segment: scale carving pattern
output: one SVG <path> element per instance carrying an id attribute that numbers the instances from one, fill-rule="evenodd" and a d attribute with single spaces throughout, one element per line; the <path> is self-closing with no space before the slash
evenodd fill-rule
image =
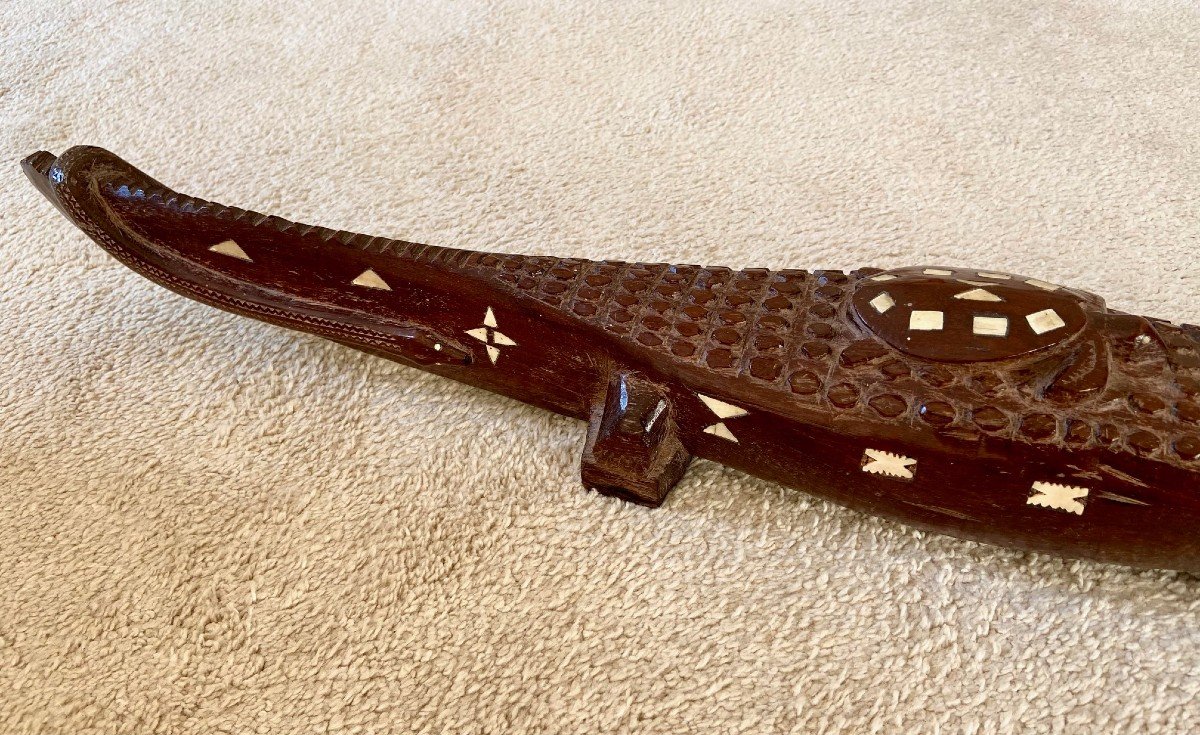
<path id="1" fill-rule="evenodd" d="M 668 354 L 680 365 L 713 370 L 775 391 L 779 399 L 876 420 L 903 421 L 964 440 L 994 436 L 1076 449 L 1091 446 L 1184 462 L 1196 460 L 1200 446 L 1197 398 L 1200 370 L 1199 329 L 1107 312 L 1101 300 L 1078 290 L 1025 287 L 1019 294 L 1025 298 L 1045 292 L 1066 316 L 1063 303 L 1080 305 L 1067 340 L 1040 339 L 1041 348 L 1005 359 L 941 361 L 895 349 L 855 315 L 854 301 L 867 300 L 907 274 L 934 270 L 952 273 L 925 277 L 928 282 L 944 281 L 963 292 L 984 288 L 956 281 L 979 279 L 977 271 L 917 268 L 891 272 L 869 269 L 851 272 L 748 269 L 740 271 L 702 266 L 604 262 L 531 256 L 485 254 L 467 269 L 489 275 L 515 292 L 532 297 L 642 348 Z M 1165 397 L 1130 388 L 1155 371 L 1168 379 L 1173 391 Z M 963 312 L 994 313 L 994 303 L 962 300 Z M 987 288 L 1005 295 L 1007 283 L 1033 280 L 1008 274 Z M 1045 337 L 1027 328 L 1029 339 Z M 1024 326 L 1010 318 L 1014 331 Z"/>

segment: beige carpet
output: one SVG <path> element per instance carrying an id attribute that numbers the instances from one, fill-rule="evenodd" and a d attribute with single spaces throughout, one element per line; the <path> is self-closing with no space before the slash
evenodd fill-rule
<path id="1" fill-rule="evenodd" d="M 9 2 L 0 18 L 0 518 L 0 733 L 1010 733 L 1183 733 L 1200 731 L 1200 578 L 1056 560 L 914 533 L 700 461 L 663 508 L 652 512 L 584 492 L 576 479 L 583 425 L 311 338 L 215 312 L 154 287 L 112 261 L 36 196 L 15 165 L 24 153 L 85 143 L 107 146 L 179 190 L 327 226 L 491 250 L 779 268 L 965 263 L 1072 283 L 1107 295 L 1115 308 L 1200 321 L 1200 11 L 1190 4 L 1116 2 L 940 3 L 747 2 L 597 3 L 317 3 L 119 2 Z"/>

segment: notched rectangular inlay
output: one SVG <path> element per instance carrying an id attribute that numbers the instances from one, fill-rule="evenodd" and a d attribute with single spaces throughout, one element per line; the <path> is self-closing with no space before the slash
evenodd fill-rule
<path id="1" fill-rule="evenodd" d="M 862 460 L 862 470 L 867 473 L 882 475 L 899 479 L 913 479 L 917 460 L 890 452 L 868 448 L 864 452 Z"/>
<path id="2" fill-rule="evenodd" d="M 1082 515 L 1085 508 L 1085 501 L 1090 489 L 1078 486 L 1070 486 L 1054 483 L 1039 481 L 1033 483 L 1030 495 L 1027 500 L 1027 504 Z"/>

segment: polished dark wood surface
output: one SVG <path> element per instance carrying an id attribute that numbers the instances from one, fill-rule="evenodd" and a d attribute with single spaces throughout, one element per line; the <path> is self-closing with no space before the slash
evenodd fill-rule
<path id="1" fill-rule="evenodd" d="M 177 194 L 105 150 L 78 146 L 59 156 L 39 151 L 22 163 L 32 182 L 61 212 L 122 263 L 169 289 L 222 309 L 307 332 L 589 422 L 580 471 L 585 486 L 647 505 L 659 505 L 696 455 L 869 512 L 931 530 L 998 544 L 1134 565 L 1200 571 L 1200 327 L 1114 312 L 1094 294 L 1014 274 L 937 266 L 841 273 L 627 263 L 488 253 L 435 247 L 302 225 Z"/>

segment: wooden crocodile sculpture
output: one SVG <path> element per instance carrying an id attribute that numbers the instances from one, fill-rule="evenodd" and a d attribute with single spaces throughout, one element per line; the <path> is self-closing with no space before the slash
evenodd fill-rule
<path id="1" fill-rule="evenodd" d="M 659 506 L 695 455 L 913 526 L 985 542 L 1138 566 L 1200 571 L 1200 328 L 1115 312 L 1090 293 L 1012 274 L 940 266 L 845 272 L 717 268 L 496 254 L 430 246 L 309 226 L 176 194 L 102 148 L 74 147 L 59 157 L 40 151 L 22 163 L 31 181 L 65 216 L 123 264 L 175 292 L 228 311 L 307 332 L 590 423 L 580 469 L 585 486 L 645 505 Z"/>

